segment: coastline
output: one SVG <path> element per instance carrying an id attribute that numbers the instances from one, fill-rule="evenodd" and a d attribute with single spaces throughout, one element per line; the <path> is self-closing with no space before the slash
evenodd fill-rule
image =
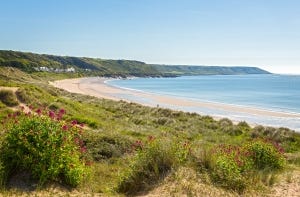
<path id="1" fill-rule="evenodd" d="M 150 93 L 113 86 L 106 83 L 106 81 L 115 79 L 109 78 L 92 77 L 90 78 L 82 78 L 68 79 L 51 82 L 48 83 L 57 88 L 63 89 L 69 92 L 83 94 L 93 96 L 100 98 L 109 99 L 117 101 L 123 100 L 129 102 L 135 102 L 146 106 L 155 107 L 159 106 L 176 110 L 181 110 L 185 111 L 196 112 L 202 115 L 210 115 L 217 119 L 227 117 L 236 122 L 243 120 L 236 120 L 231 117 L 247 115 L 254 118 L 272 118 L 280 120 L 284 122 L 287 119 L 295 119 L 295 121 L 300 120 L 300 114 L 274 111 L 250 107 L 235 105 L 211 102 L 197 101 L 174 97 Z M 223 115 L 217 116 L 213 114 L 209 113 L 209 111 L 219 111 L 223 113 Z M 261 123 L 260 122 L 244 120 L 254 126 Z M 299 130 L 298 127 L 291 129 Z M 198 110 L 194 111 L 192 110 L 198 108 Z M 284 127 L 290 127 L 288 125 Z"/>

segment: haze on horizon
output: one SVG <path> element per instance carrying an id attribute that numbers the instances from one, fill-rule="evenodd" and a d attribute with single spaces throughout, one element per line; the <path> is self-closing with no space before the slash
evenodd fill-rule
<path id="1" fill-rule="evenodd" d="M 274 73 L 300 74 L 300 0 L 214 0 L 210 1 L 202 0 L 146 0 L 142 1 L 136 0 L 46 0 L 42 1 L 36 0 L 11 0 L 0 2 L 0 20 L 1 24 L 0 49 L 23 51 L 61 55 L 95 57 L 109 59 L 132 59 L 151 63 L 185 65 L 251 66 L 256 66 Z"/>

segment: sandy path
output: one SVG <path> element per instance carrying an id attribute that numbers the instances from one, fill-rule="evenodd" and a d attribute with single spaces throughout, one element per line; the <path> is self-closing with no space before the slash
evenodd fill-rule
<path id="1" fill-rule="evenodd" d="M 199 107 L 206 108 L 214 110 L 222 110 L 230 112 L 239 112 L 256 115 L 265 116 L 277 117 L 290 118 L 300 118 L 300 114 L 295 114 L 282 112 L 270 111 L 262 109 L 253 108 L 241 106 L 223 104 L 219 103 L 208 102 L 204 102 L 189 100 L 182 99 L 169 96 L 165 96 L 130 90 L 118 88 L 108 85 L 105 82 L 108 78 L 99 78 L 95 77 L 93 78 L 82 78 L 59 80 L 61 81 L 48 82 L 52 85 L 70 92 L 84 94 L 101 98 L 116 100 L 127 100 L 121 98 L 120 95 L 126 95 L 133 98 L 146 98 L 147 100 L 151 100 L 151 103 L 147 102 L 140 101 L 139 103 L 150 106 L 164 105 L 178 107 Z"/>

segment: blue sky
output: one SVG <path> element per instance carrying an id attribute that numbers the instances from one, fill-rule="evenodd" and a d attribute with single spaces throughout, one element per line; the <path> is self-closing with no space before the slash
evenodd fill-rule
<path id="1" fill-rule="evenodd" d="M 42 0 L 1 0 L 0 5 L 0 49 L 25 51 L 61 55 L 96 57 L 114 59 L 133 59 L 153 63 L 195 65 L 258 66 L 277 73 L 300 73 L 300 1 L 296 0 Z"/>

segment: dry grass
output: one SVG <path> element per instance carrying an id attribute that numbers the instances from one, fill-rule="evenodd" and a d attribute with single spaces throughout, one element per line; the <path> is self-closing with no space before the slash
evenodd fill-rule
<path id="1" fill-rule="evenodd" d="M 192 168 L 186 167 L 181 167 L 175 172 L 170 175 L 160 184 L 154 189 L 148 193 L 144 194 L 140 194 L 139 196 L 159 197 L 176 196 L 209 196 L 213 197 L 218 196 L 240 196 L 236 193 L 214 186 L 209 182 L 209 178 L 204 174 L 200 174 Z"/>

